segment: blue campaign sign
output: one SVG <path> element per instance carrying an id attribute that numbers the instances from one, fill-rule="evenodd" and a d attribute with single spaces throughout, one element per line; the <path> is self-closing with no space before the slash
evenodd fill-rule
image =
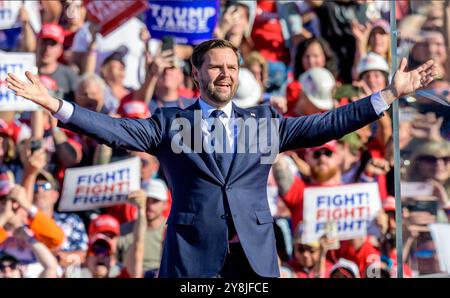
<path id="1" fill-rule="evenodd" d="M 0 50 L 4 50 L 7 51 L 17 49 L 19 46 L 19 39 L 22 29 L 21 27 L 15 27 L 17 28 L 12 28 L 8 29 L 0 30 Z"/>
<path id="2" fill-rule="evenodd" d="M 214 29 L 218 20 L 219 11 L 220 7 L 219 0 L 191 1 L 185 1 L 165 0 L 161 1 L 155 0 L 149 0 L 150 9 L 146 13 L 146 24 L 151 34 L 152 38 L 161 39 L 165 36 L 173 36 L 177 44 L 184 44 L 195 45 L 201 42 L 212 38 Z"/>

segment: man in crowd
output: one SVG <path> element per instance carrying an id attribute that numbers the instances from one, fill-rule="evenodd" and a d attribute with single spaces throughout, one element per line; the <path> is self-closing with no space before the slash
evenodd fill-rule
<path id="1" fill-rule="evenodd" d="M 38 36 L 38 41 L 36 51 L 36 61 L 40 75 L 47 75 L 57 82 L 58 87 L 62 92 L 65 98 L 69 100 L 73 100 L 74 85 L 77 79 L 76 73 L 68 67 L 59 63 L 58 60 L 63 52 L 64 30 L 60 25 L 48 23 L 49 24 L 43 24 L 41 31 Z"/>
<path id="2" fill-rule="evenodd" d="M 145 273 L 145 277 L 155 277 L 160 265 L 165 231 L 165 224 L 166 220 L 163 215 L 163 211 L 166 205 L 168 198 L 168 190 L 164 182 L 159 179 L 152 179 L 144 185 L 143 189 L 145 192 L 147 197 L 146 214 L 147 223 L 145 235 L 145 244 L 143 270 Z M 121 226 L 121 236 L 118 242 L 118 248 L 122 256 L 126 253 L 134 241 L 133 228 L 137 221 L 126 223 Z"/>

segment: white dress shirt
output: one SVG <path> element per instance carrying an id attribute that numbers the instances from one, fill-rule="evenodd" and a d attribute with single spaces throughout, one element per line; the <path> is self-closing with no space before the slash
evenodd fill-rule
<path id="1" fill-rule="evenodd" d="M 202 113 L 202 131 L 204 139 L 203 139 L 206 144 L 211 144 L 211 126 L 213 123 L 212 119 L 208 120 L 212 112 L 216 110 L 220 110 L 224 112 L 218 118 L 224 126 L 226 133 L 227 140 L 226 144 L 227 144 L 226 152 L 230 153 L 233 152 L 236 137 L 238 132 L 237 128 L 234 124 L 234 117 L 232 109 L 232 101 L 228 102 L 223 108 L 218 109 L 210 105 L 200 98 L 199 103 Z"/>

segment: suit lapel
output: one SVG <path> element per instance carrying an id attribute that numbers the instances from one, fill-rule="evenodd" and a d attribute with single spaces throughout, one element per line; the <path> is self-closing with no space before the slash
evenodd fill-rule
<path id="1" fill-rule="evenodd" d="M 221 184 L 225 184 L 225 180 L 220 171 L 214 158 L 212 154 L 207 154 L 203 148 L 204 137 L 201 126 L 202 116 L 200 106 L 198 100 L 193 104 L 185 109 L 186 113 L 186 117 L 189 121 L 191 125 L 191 147 L 196 154 L 194 155 L 198 155 L 206 166 L 205 171 L 209 173 L 209 176 L 213 177 L 217 182 Z M 199 136 L 201 137 L 201 148 L 194 148 L 195 137 Z M 194 111 L 200 111 L 200 117 L 194 117 Z"/>

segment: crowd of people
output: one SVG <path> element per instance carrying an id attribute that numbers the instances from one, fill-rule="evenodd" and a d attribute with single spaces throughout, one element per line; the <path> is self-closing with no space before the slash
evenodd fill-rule
<path id="1" fill-rule="evenodd" d="M 399 36 L 398 53 L 392 53 L 389 17 L 389 1 L 353 0 L 319 1 L 253 1 L 223 0 L 214 37 L 231 41 L 241 52 L 240 84 L 233 102 L 243 108 L 268 104 L 285 117 L 296 117 L 324 112 L 360 99 L 386 88 L 393 72 L 391 66 L 392 55 L 407 56 L 409 70 L 431 58 L 439 65 L 439 75 L 425 91 L 400 99 L 399 134 L 401 154 L 401 181 L 425 185 L 431 189 L 429 195 L 402 197 L 404 276 L 411 277 L 441 272 L 436 248 L 428 224 L 450 222 L 450 109 L 431 100 L 430 96 L 438 97 L 449 103 L 450 85 L 449 33 L 445 26 L 450 20 L 448 1 L 396 1 Z M 157 277 L 171 203 L 170 185 L 154 156 L 144 153 L 110 148 L 90 138 L 61 127 L 49 113 L 40 110 L 35 112 L 0 111 L 0 277 Z M 268 179 L 267 192 L 274 224 L 281 277 L 316 278 L 347 278 L 396 277 L 397 263 L 394 176 L 393 131 L 390 110 L 385 117 L 342 138 L 317 147 L 286 152 L 277 157 Z M 143 15 L 130 19 L 109 35 L 102 36 L 97 25 L 91 21 L 81 0 L 41 1 L 39 10 L 42 26 L 37 33 L 30 24 L 30 12 L 24 4 L 17 17 L 22 29 L 17 46 L 3 51 L 35 53 L 39 78 L 55 97 L 74 102 L 84 108 L 116 117 L 147 118 L 161 107 L 189 107 L 200 94 L 191 77 L 192 46 L 176 44 L 170 49 L 161 49 L 161 41 L 153 39 L 146 27 Z M 304 191 L 311 186 L 335 186 L 376 181 L 382 207 L 367 229 L 366 236 L 338 241 L 325 236 L 314 242 L 304 242 Z M 77 212 L 58 212 L 58 206 L 66 169 L 110 163 L 136 156 L 141 160 L 141 189 L 130 193 L 126 204 Z M 424 203 L 435 208 L 420 209 L 417 204 Z"/>

